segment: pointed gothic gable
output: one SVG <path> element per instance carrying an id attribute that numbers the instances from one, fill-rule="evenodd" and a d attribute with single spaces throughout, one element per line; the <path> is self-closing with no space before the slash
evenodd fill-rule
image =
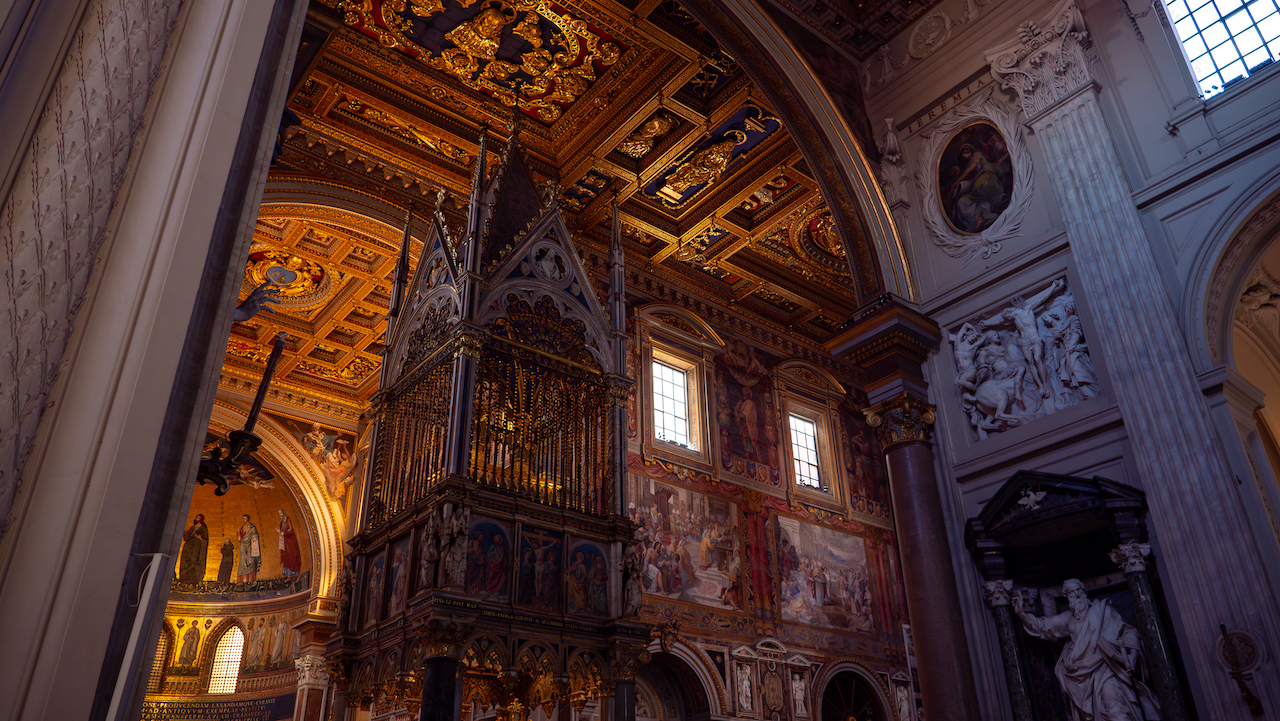
<path id="1" fill-rule="evenodd" d="M 587 347 L 597 360 L 601 368 L 609 368 L 609 323 L 604 310 L 592 289 L 591 280 L 580 260 L 558 206 L 553 204 L 518 241 L 489 275 L 487 282 L 488 290 L 481 301 L 481 323 L 488 324 L 498 317 L 509 314 L 513 299 L 534 308 L 545 298 L 553 299 L 556 312 L 564 319 L 576 319 L 582 322 Z"/>
<path id="2" fill-rule="evenodd" d="M 541 195 L 530 172 L 518 143 L 512 142 L 504 152 L 494 177 L 486 190 L 485 199 L 492 207 L 484 244 L 484 254 L 481 260 L 481 268 L 485 269 L 502 260 L 516 243 L 517 236 L 527 229 L 528 224 L 543 213 L 544 207 Z"/>
<path id="3" fill-rule="evenodd" d="M 458 271 L 452 243 L 446 228 L 438 215 L 432 218 L 418 266 L 406 293 L 400 316 L 389 321 L 393 324 L 384 357 L 383 388 L 391 385 L 406 371 L 410 370 L 440 342 L 459 318 L 460 307 L 457 286 Z"/>

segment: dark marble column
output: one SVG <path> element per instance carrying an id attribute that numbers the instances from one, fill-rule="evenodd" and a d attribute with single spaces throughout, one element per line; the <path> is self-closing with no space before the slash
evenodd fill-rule
<path id="1" fill-rule="evenodd" d="M 864 411 L 880 437 L 888 470 L 896 526 L 924 708 L 930 721 L 979 721 L 980 717 L 967 640 L 965 633 L 943 510 L 939 496 L 929 429 L 934 420 L 933 406 L 905 393 Z"/>
<path id="2" fill-rule="evenodd" d="M 1150 551 L 1149 543 L 1124 543 L 1110 552 L 1110 557 L 1125 573 L 1134 607 L 1139 632 L 1144 646 L 1145 658 L 1150 678 L 1150 685 L 1160 705 L 1161 721 L 1186 721 L 1188 714 L 1174 665 L 1172 654 L 1152 590 L 1146 564 Z"/>
<path id="3" fill-rule="evenodd" d="M 635 721 L 635 688 L 636 684 L 634 680 L 618 681 L 615 686 L 613 701 L 613 713 L 611 721 Z"/>
<path id="4" fill-rule="evenodd" d="M 459 716 L 460 710 L 457 706 L 458 696 L 458 660 L 452 656 L 434 656 L 424 661 L 422 680 L 422 694 L 419 721 L 455 721 Z"/>
<path id="5" fill-rule="evenodd" d="M 472 628 L 469 622 L 452 619 L 430 619 L 417 629 L 425 644 L 426 656 L 422 670 L 419 721 L 457 721 L 461 711 L 461 686 L 458 671 L 458 656 L 459 646 Z"/>
<path id="6" fill-rule="evenodd" d="M 1023 671 L 1027 665 L 1019 639 L 1020 623 L 1010 606 L 1010 595 L 1013 583 L 1009 580 L 984 581 L 983 588 L 984 596 L 994 615 L 1010 701 L 1015 721 L 1035 721 L 1029 681 Z"/>

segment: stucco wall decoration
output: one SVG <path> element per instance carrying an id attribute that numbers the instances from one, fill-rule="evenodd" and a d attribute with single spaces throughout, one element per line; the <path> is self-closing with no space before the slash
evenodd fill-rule
<path id="1" fill-rule="evenodd" d="M 916 174 L 917 189 L 922 200 L 922 216 L 935 244 L 949 256 L 968 262 L 979 256 L 986 260 L 1001 249 L 1001 244 L 1017 234 L 1029 207 L 1033 188 L 1032 161 L 1014 111 L 988 95 L 974 102 L 954 108 L 932 132 L 925 134 L 920 151 L 921 162 Z"/>

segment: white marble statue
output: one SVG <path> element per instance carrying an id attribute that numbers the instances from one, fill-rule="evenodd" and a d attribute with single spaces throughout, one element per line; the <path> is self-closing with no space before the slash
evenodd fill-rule
<path id="1" fill-rule="evenodd" d="M 749 666 L 745 664 L 738 664 L 737 680 L 738 700 L 740 710 L 750 711 L 753 707 L 752 700 L 752 686 Z"/>
<path id="2" fill-rule="evenodd" d="M 993 432 L 1002 432 L 1099 395 L 1098 378 L 1090 357 L 1074 299 L 1064 280 L 1058 279 L 1028 299 L 1013 297 L 1007 307 L 984 319 L 966 322 L 949 335 L 957 369 L 956 382 L 963 408 L 980 439 Z"/>
<path id="3" fill-rule="evenodd" d="M 1068 579 L 1062 584 L 1070 609 L 1054 616 L 1040 617 L 1025 612 L 1020 594 L 1012 597 L 1012 604 L 1028 635 L 1048 640 L 1069 639 L 1055 665 L 1055 673 L 1069 702 L 1071 721 L 1156 721 L 1160 719 L 1158 705 L 1147 686 L 1140 679 L 1142 651 L 1137 629 L 1125 622 L 1109 601 L 1091 601 L 1079 579 Z"/>
<path id="4" fill-rule="evenodd" d="M 797 717 L 808 716 L 806 701 L 806 691 L 804 679 L 802 675 L 798 673 L 793 673 L 791 686 L 793 703 L 793 714 Z"/>

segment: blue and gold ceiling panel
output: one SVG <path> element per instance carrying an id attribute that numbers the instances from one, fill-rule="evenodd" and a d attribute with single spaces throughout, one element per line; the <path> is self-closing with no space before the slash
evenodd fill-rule
<path id="1" fill-rule="evenodd" d="M 581 210 L 593 201 L 610 183 L 612 177 L 592 168 L 580 180 L 564 189 L 561 198 L 561 205 L 568 210 L 576 212 Z"/>
<path id="2" fill-rule="evenodd" d="M 667 169 L 644 187 L 644 194 L 652 201 L 668 208 L 680 208 L 704 189 L 718 181 L 754 148 L 780 128 L 782 124 L 776 117 L 753 105 L 746 105 L 715 129 L 706 137 L 673 162 Z"/>

